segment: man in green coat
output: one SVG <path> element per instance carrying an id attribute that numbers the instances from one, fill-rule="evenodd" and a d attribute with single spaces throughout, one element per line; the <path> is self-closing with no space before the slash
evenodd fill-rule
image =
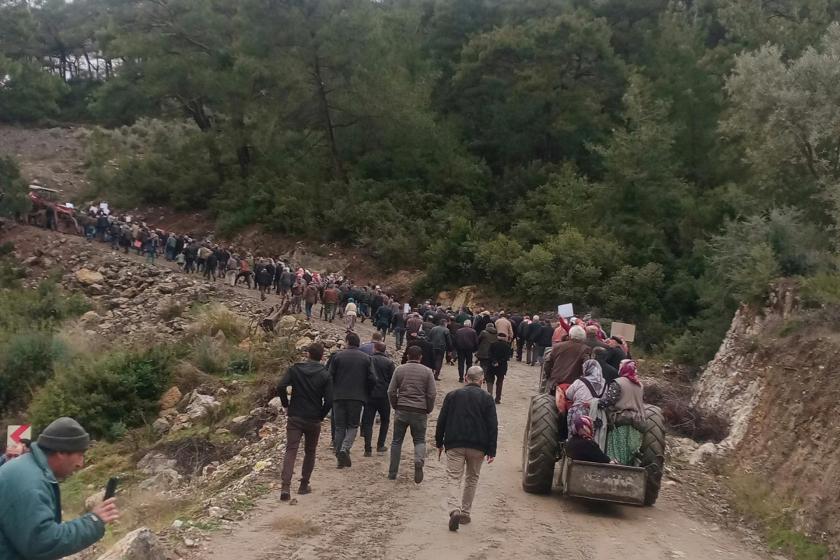
<path id="1" fill-rule="evenodd" d="M 84 466 L 84 453 L 89 443 L 89 436 L 78 422 L 66 417 L 55 420 L 41 434 L 29 453 L 7 463 L 0 468 L 0 560 L 53 560 L 74 554 L 87 548 L 103 537 L 106 525 L 117 519 L 119 514 L 113 498 L 106 500 L 87 514 L 70 522 L 62 523 L 59 483 Z"/>

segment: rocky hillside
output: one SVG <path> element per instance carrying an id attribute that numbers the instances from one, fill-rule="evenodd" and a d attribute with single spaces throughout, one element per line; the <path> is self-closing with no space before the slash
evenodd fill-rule
<path id="1" fill-rule="evenodd" d="M 798 529 L 828 543 L 840 543 L 840 498 L 837 491 L 840 478 L 840 424 L 837 417 L 840 387 L 835 378 L 840 350 L 840 337 L 836 313 L 829 309 L 805 310 L 799 307 L 796 284 L 782 283 L 775 287 L 763 308 L 759 309 L 744 306 L 739 310 L 719 351 L 698 382 L 695 397 L 697 403 L 731 419 L 730 435 L 716 447 L 708 443 L 707 453 L 727 455 L 736 471 L 753 474 L 766 481 Z"/>

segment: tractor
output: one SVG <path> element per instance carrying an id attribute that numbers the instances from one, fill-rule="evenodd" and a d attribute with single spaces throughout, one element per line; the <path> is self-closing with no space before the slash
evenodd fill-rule
<path id="1" fill-rule="evenodd" d="M 563 495 L 594 500 L 643 506 L 653 506 L 658 497 L 664 468 L 665 452 L 665 432 L 662 411 L 654 405 L 645 404 L 645 428 L 642 432 L 642 444 L 631 465 L 593 463 L 573 460 L 565 454 L 565 439 L 560 435 L 567 433 L 562 424 L 567 419 L 558 412 L 554 395 L 547 391 L 547 372 L 541 371 L 537 394 L 531 399 L 524 436 L 522 455 L 522 487 L 527 493 L 548 494 L 556 485 Z M 555 476 L 555 466 L 559 462 L 559 468 Z M 610 419 L 608 430 L 613 427 Z"/>
<path id="2" fill-rule="evenodd" d="M 28 196 L 32 205 L 31 209 L 27 216 L 27 223 L 66 233 L 82 234 L 82 230 L 75 216 L 75 210 L 70 206 L 57 202 L 60 191 L 33 184 L 29 186 L 29 192 Z"/>

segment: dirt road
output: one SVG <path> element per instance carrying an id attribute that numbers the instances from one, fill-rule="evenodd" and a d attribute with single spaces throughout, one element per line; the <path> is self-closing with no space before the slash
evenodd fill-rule
<path id="1" fill-rule="evenodd" d="M 279 501 L 276 492 L 262 500 L 250 518 L 229 534 L 219 534 L 209 542 L 209 560 L 317 559 L 374 558 L 416 560 L 520 558 L 639 559 L 755 559 L 767 557 L 714 526 L 704 524 L 682 514 L 668 494 L 679 490 L 666 488 L 655 508 L 639 508 L 564 499 L 558 495 L 536 496 L 524 493 L 520 486 L 520 454 L 527 404 L 535 386 L 536 369 L 513 362 L 498 411 L 500 425 L 497 461 L 483 467 L 471 523 L 455 533 L 447 531 L 446 482 L 444 464 L 438 461 L 433 442 L 436 413 L 430 415 L 425 482 L 417 486 L 413 481 L 412 445 L 404 445 L 401 472 L 396 482 L 387 480 L 388 454 L 376 454 L 371 458 L 362 458 L 363 444 L 358 439 L 352 452 L 353 468 L 338 470 L 329 448 L 329 426 L 326 422 L 312 483 L 315 492 L 290 505 Z M 456 368 L 446 365 L 438 389 L 438 406 L 446 392 L 458 387 Z M 371 330 L 362 326 L 363 341 Z"/>

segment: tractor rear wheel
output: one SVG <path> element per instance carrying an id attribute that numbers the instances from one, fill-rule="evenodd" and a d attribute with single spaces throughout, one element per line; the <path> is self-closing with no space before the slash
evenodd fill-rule
<path id="1" fill-rule="evenodd" d="M 647 473 L 644 505 L 653 506 L 659 495 L 665 460 L 665 422 L 660 407 L 648 404 L 645 408 L 646 428 L 644 432 L 640 451 L 641 457 L 640 466 L 646 469 Z"/>
<path id="2" fill-rule="evenodd" d="M 531 400 L 523 442 L 522 487 L 528 493 L 546 494 L 551 491 L 555 463 L 557 459 L 559 430 L 559 415 L 553 397 L 545 392 L 534 396 Z"/>

